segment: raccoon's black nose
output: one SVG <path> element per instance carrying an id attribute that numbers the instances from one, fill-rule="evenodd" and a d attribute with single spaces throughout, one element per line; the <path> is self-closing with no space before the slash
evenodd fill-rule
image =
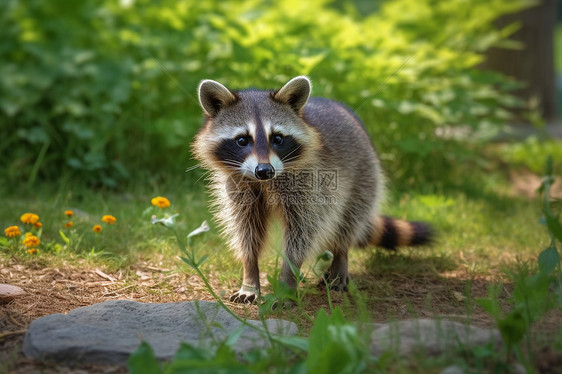
<path id="1" fill-rule="evenodd" d="M 275 170 L 271 164 L 267 163 L 261 163 L 263 164 L 258 164 L 255 170 L 255 175 L 257 179 L 262 180 L 267 180 L 272 179 L 275 175 Z"/>

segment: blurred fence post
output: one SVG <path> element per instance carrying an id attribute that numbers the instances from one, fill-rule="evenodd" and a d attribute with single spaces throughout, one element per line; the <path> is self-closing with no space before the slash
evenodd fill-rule
<path id="1" fill-rule="evenodd" d="M 539 99 L 538 109 L 546 121 L 554 121 L 556 117 L 556 99 L 554 57 L 554 33 L 557 9 L 557 0 L 542 0 L 539 5 L 526 9 L 521 12 L 501 17 L 496 23 L 498 27 L 504 27 L 514 22 L 520 23 L 521 28 L 510 37 L 524 45 L 522 49 L 491 48 L 486 54 L 487 59 L 480 67 L 497 71 L 523 82 L 526 86 L 513 93 L 527 102 L 533 98 Z"/>

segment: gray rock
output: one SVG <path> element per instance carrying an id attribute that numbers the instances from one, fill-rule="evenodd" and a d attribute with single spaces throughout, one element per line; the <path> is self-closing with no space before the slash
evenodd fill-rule
<path id="1" fill-rule="evenodd" d="M 456 365 L 452 365 L 452 366 L 447 367 L 440 372 L 440 374 L 465 374 L 466 370 L 460 366 Z M 526 374 L 526 371 L 522 364 L 516 363 L 512 364 L 510 368 L 509 373 L 514 374 Z M 472 372 L 474 371 L 469 371 Z"/>
<path id="2" fill-rule="evenodd" d="M 139 346 L 141 339 L 150 343 L 158 359 L 171 359 L 178 349 L 181 342 L 186 342 L 199 346 L 211 346 L 212 341 L 222 341 L 233 332 L 240 327 L 240 323 L 216 303 L 207 301 L 155 304 L 151 304 L 122 300 L 114 300 L 76 309 L 66 314 L 55 314 L 33 320 L 24 339 L 23 351 L 27 357 L 55 361 L 61 364 L 92 363 L 97 364 L 117 364 L 126 365 L 129 355 Z M 263 347 L 267 345 L 267 341 L 260 332 L 245 326 L 243 331 L 235 346 L 234 350 L 239 353 L 248 351 L 255 347 Z M 293 335 L 298 332 L 295 323 L 281 320 L 267 320 L 266 325 L 272 334 Z M 258 321 L 248 320 L 251 325 L 263 327 L 262 323 Z"/>
<path id="3" fill-rule="evenodd" d="M 457 365 L 454 365 L 447 367 L 440 372 L 440 374 L 465 374 L 465 370 L 461 367 Z"/>
<path id="4" fill-rule="evenodd" d="M 438 355 L 461 346 L 466 348 L 478 345 L 483 345 L 492 342 L 496 345 L 501 344 L 501 334 L 496 330 L 486 329 L 446 320 L 416 319 L 380 324 L 375 324 L 375 329 L 371 335 L 371 351 L 376 357 L 387 351 L 397 352 L 401 356 L 407 356 L 415 350 L 419 350 L 429 355 Z"/>

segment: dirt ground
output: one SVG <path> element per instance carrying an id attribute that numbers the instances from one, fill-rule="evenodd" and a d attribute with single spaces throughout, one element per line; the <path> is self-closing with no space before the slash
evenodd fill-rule
<path id="1" fill-rule="evenodd" d="M 0 372 L 15 373 L 125 373 L 126 369 L 118 367 L 105 367 L 89 365 L 71 368 L 62 367 L 51 363 L 41 363 L 24 357 L 20 350 L 27 327 L 36 318 L 55 313 L 66 313 L 73 309 L 113 299 L 122 299 L 157 303 L 196 300 L 212 300 L 211 296 L 197 276 L 172 271 L 142 262 L 128 274 L 121 272 L 108 274 L 98 269 L 82 269 L 66 266 L 59 268 L 42 267 L 36 264 L 24 265 L 12 259 L 0 266 L 0 282 L 22 287 L 26 294 L 0 307 L 0 364 Z M 387 274 L 383 277 L 367 274 L 352 274 L 359 289 L 378 296 L 366 301 L 374 322 L 382 322 L 390 318 L 401 319 L 416 317 L 434 317 L 439 316 L 462 321 L 467 320 L 467 307 L 464 298 L 468 286 L 473 297 L 486 297 L 487 286 L 492 279 L 472 278 L 462 272 L 456 271 L 440 274 L 423 276 L 412 279 L 399 274 Z M 562 314 L 558 311 L 547 316 L 536 329 L 543 338 L 544 348 L 540 348 L 537 363 L 540 372 L 549 373 L 562 368 L 562 357 L 548 345 L 555 338 L 549 333 L 557 331 L 562 322 Z M 326 294 L 312 290 L 306 296 L 304 303 L 305 312 L 312 317 L 319 308 L 328 308 Z M 474 307 L 470 312 L 471 324 L 490 327 L 494 323 L 480 307 Z M 228 303 L 232 308 L 242 316 L 257 318 L 257 307 Z M 331 297 L 335 306 L 344 304 L 344 295 L 334 292 Z M 502 293 L 507 300 L 513 290 L 507 283 Z"/>

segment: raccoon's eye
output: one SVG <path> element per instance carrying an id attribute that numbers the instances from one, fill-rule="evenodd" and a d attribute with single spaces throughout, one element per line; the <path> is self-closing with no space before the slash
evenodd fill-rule
<path id="1" fill-rule="evenodd" d="M 249 143 L 249 137 L 247 136 L 241 136 L 237 138 L 236 141 L 239 146 L 244 147 L 248 145 Z"/>
<path id="2" fill-rule="evenodd" d="M 271 139 L 271 143 L 275 145 L 281 145 L 283 143 L 284 139 L 282 135 L 278 134 L 274 134 Z"/>

